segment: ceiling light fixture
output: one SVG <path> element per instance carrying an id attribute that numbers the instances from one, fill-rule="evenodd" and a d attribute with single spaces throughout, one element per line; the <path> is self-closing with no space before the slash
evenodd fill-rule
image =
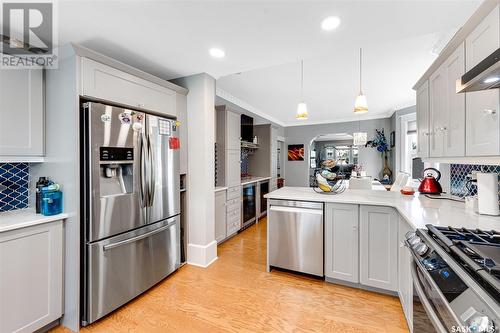
<path id="1" fill-rule="evenodd" d="M 494 76 L 493 77 L 489 77 L 483 81 L 484 83 L 489 84 L 487 83 L 492 83 L 496 82 L 500 80 L 500 77 Z"/>
<path id="2" fill-rule="evenodd" d="M 211 48 L 209 51 L 210 55 L 215 58 L 221 58 L 225 57 L 225 51 L 219 48 Z"/>
<path id="3" fill-rule="evenodd" d="M 303 85 L 304 77 L 303 60 L 301 60 L 301 98 L 299 103 L 297 107 L 296 118 L 296 119 L 300 120 L 304 120 L 308 119 L 308 115 L 307 106 L 305 102 L 304 103 L 303 92 Z"/>
<path id="4" fill-rule="evenodd" d="M 334 30 L 340 25 L 341 21 L 337 16 L 332 16 L 325 18 L 321 23 L 321 28 L 325 31 L 330 31 Z"/>
<path id="5" fill-rule="evenodd" d="M 359 94 L 356 99 L 355 104 L 354 113 L 360 114 L 369 112 L 368 111 L 367 100 L 365 95 L 363 94 L 362 89 L 362 50 L 360 47 L 360 85 Z"/>

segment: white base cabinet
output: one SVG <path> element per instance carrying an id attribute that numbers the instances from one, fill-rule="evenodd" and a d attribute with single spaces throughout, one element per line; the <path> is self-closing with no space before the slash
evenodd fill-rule
<path id="1" fill-rule="evenodd" d="M 226 237 L 226 192 L 224 189 L 223 191 L 219 191 L 215 193 L 215 239 L 218 243 L 224 240 Z"/>
<path id="2" fill-rule="evenodd" d="M 0 332 L 33 332 L 60 318 L 63 313 L 63 230 L 62 221 L 57 221 L 0 233 Z"/>
<path id="3" fill-rule="evenodd" d="M 389 207 L 375 206 L 369 206 L 361 205 L 360 210 L 360 284 L 367 286 L 392 291 L 398 291 L 398 237 L 398 215 L 394 209 Z"/>
<path id="4" fill-rule="evenodd" d="M 325 235 L 325 277 L 332 278 L 359 284 L 359 277 L 358 270 L 359 266 L 358 235 L 358 215 L 359 205 L 345 204 L 327 203 L 325 207 L 325 225 L 324 229 Z"/>
<path id="5" fill-rule="evenodd" d="M 413 261 L 412 256 L 408 248 L 404 244 L 406 233 L 414 230 L 405 220 L 399 217 L 398 240 L 399 244 L 398 253 L 398 292 L 400 300 L 410 332 L 413 332 L 412 327 L 412 321 L 413 317 L 412 313 L 413 299 L 413 286 L 411 274 L 411 266 Z"/>

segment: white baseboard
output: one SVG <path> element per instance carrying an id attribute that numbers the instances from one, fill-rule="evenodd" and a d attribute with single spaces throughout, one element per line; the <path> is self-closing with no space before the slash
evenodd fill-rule
<path id="1" fill-rule="evenodd" d="M 206 245 L 201 245 L 189 243 L 187 249 L 187 262 L 188 264 L 205 268 L 212 264 L 217 258 L 217 243 L 215 240 Z"/>

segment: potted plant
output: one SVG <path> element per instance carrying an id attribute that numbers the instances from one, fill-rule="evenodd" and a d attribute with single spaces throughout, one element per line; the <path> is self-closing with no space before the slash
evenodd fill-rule
<path id="1" fill-rule="evenodd" d="M 392 171 L 388 164 L 388 153 L 390 150 L 387 140 L 384 133 L 384 129 L 380 130 L 376 129 L 376 134 L 374 139 L 366 143 L 365 147 L 369 147 L 376 148 L 378 152 L 380 152 L 382 157 L 384 158 L 384 167 L 382 172 L 383 176 L 383 182 L 389 183 L 392 178 Z"/>

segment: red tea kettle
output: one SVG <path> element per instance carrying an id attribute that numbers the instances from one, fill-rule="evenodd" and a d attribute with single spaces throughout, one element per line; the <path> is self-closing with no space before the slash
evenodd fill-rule
<path id="1" fill-rule="evenodd" d="M 440 184 L 439 185 L 439 181 L 441 177 L 441 173 L 437 169 L 433 168 L 426 168 L 423 172 L 424 177 L 421 182 L 419 187 L 418 190 L 420 193 L 431 194 L 438 194 L 442 193 L 442 188 Z M 435 178 L 431 172 L 425 173 L 428 171 L 433 171 L 437 174 Z"/>

